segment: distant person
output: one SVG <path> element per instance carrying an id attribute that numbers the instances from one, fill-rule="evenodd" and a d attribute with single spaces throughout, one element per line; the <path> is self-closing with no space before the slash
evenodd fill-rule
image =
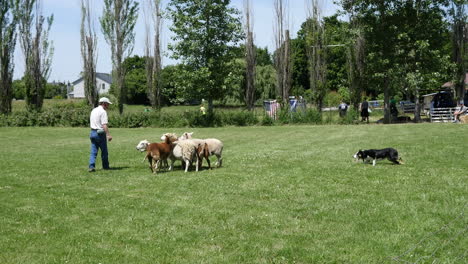
<path id="1" fill-rule="evenodd" d="M 202 115 L 206 115 L 206 110 L 203 103 L 202 105 L 201 103 L 200 111 Z"/>
<path id="2" fill-rule="evenodd" d="M 91 130 L 90 134 L 91 146 L 91 151 L 89 161 L 89 165 L 88 172 L 95 172 L 95 163 L 99 148 L 101 151 L 102 166 L 104 170 L 110 169 L 109 165 L 108 156 L 107 142 L 112 140 L 108 127 L 108 117 L 106 111 L 111 103 L 108 98 L 104 97 L 99 99 L 99 106 L 93 109 L 90 115 L 90 126 Z"/>
<path id="3" fill-rule="evenodd" d="M 460 116 L 468 113 L 468 107 L 464 105 L 464 103 L 465 102 L 461 101 L 459 103 L 459 110 L 455 111 L 454 114 L 454 121 L 452 122 L 456 123 L 460 122 Z"/>
<path id="4" fill-rule="evenodd" d="M 369 104 L 365 98 L 364 101 L 360 104 L 360 108 L 361 118 L 362 118 L 361 122 L 366 121 L 369 123 Z"/>
<path id="5" fill-rule="evenodd" d="M 345 102 L 341 101 L 340 105 L 338 107 L 339 112 L 339 116 L 343 118 L 344 117 L 346 116 L 347 112 L 348 106 Z"/>
<path id="6" fill-rule="evenodd" d="M 398 118 L 398 113 L 399 115 L 398 110 L 396 105 L 396 101 L 393 97 L 390 101 L 390 113 L 393 119 L 393 120 L 397 120 Z"/>

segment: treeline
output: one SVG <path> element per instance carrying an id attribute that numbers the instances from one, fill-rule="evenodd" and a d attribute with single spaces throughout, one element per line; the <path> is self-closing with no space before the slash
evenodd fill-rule
<path id="1" fill-rule="evenodd" d="M 277 99 L 286 105 L 290 95 L 302 96 L 320 112 L 323 105 L 337 104 L 341 99 L 356 107 L 365 98 L 384 100 L 384 121 L 390 122 L 389 99 L 407 99 L 416 102 L 415 119 L 419 120 L 419 99 L 422 94 L 437 90 L 444 83 L 450 81 L 454 84 L 457 98 L 462 98 L 465 91 L 464 78 L 468 64 L 467 55 L 468 28 L 467 23 L 468 0 L 341 0 L 335 2 L 343 9 L 331 17 L 324 17 L 318 0 L 308 0 L 309 12 L 295 39 L 291 39 L 286 17 L 288 12 L 285 0 L 273 0 L 275 50 L 271 53 L 265 48 L 255 46 L 251 21 L 252 14 L 251 1 L 244 0 L 244 10 L 233 9 L 229 1 L 170 0 L 165 7 L 160 0 L 105 0 L 103 12 L 99 19 L 100 28 L 112 52 L 113 74 L 113 92 L 122 115 L 124 103 L 151 104 L 154 108 L 204 99 L 208 101 L 208 112 L 212 114 L 214 102 L 244 104 L 248 110 L 265 98 Z M 82 40 L 83 74 L 85 78 L 85 91 L 90 105 L 95 105 L 97 101 L 95 82 L 96 48 L 97 39 L 91 18 L 90 0 L 82 0 Z M 4 31 L 0 40 L 2 47 L 14 46 L 5 32 L 19 36 L 22 43 L 26 43 L 24 21 L 28 14 L 13 11 L 40 0 L 4 0 L 2 6 Z M 134 45 L 134 26 L 142 6 L 153 15 L 146 23 L 145 55 L 129 57 Z M 161 37 L 162 19 L 171 19 L 174 38 L 168 47 L 179 64 L 161 67 Z M 11 112 L 11 80 L 12 64 L 7 73 L 0 76 L 2 113 Z M 24 87 L 26 101 L 37 105 L 28 109 L 39 110 L 45 89 L 31 83 L 29 76 Z M 33 79 L 43 83 L 49 71 L 48 67 L 41 76 Z M 41 19 L 48 22 L 47 33 L 53 19 Z M 46 45 L 41 49 L 46 51 L 51 48 Z M 47 34 L 42 35 L 47 45 Z M 7 56 L 1 63 L 9 61 Z"/>

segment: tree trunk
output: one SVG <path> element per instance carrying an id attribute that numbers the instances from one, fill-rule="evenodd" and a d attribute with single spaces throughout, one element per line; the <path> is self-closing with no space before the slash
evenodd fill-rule
<path id="1" fill-rule="evenodd" d="M 384 120 L 384 124 L 389 124 L 392 122 L 391 117 L 389 101 L 390 103 L 389 78 L 387 75 L 386 75 L 384 79 Z"/>
<path id="2" fill-rule="evenodd" d="M 414 122 L 419 123 L 421 120 L 420 116 L 421 112 L 421 106 L 419 98 L 420 97 L 419 88 L 416 88 L 415 95 L 415 107 L 414 118 Z"/>

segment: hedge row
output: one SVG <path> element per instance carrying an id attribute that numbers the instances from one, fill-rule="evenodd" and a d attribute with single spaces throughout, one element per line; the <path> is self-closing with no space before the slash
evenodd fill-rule
<path id="1" fill-rule="evenodd" d="M 162 114 L 158 112 L 124 113 L 123 115 L 113 114 L 109 115 L 109 123 L 110 127 L 132 128 L 141 127 L 211 127 L 234 126 L 246 126 L 261 125 L 266 126 L 288 124 L 313 124 L 334 123 L 349 124 L 354 123 L 357 118 L 357 113 L 350 111 L 346 118 L 341 119 L 337 122 L 330 118 L 313 109 L 308 109 L 307 111 L 294 113 L 285 111 L 278 112 L 276 120 L 266 115 L 258 117 L 253 112 L 245 111 L 216 111 L 211 115 L 203 115 L 197 111 L 189 111 L 181 113 Z M 86 108 L 54 108 L 49 110 L 41 112 L 34 112 L 20 111 L 7 115 L 0 115 L 0 126 L 21 127 L 27 126 L 76 127 L 85 127 L 89 126 L 89 117 L 90 111 Z"/>

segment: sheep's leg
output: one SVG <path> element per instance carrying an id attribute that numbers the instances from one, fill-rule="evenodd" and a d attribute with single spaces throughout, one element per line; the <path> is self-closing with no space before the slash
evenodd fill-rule
<path id="1" fill-rule="evenodd" d="M 157 172 L 160 161 L 161 160 L 157 160 L 154 164 L 154 169 L 153 173 L 156 174 Z"/>
<path id="2" fill-rule="evenodd" d="M 208 157 L 205 157 L 206 160 L 208 164 L 208 168 L 211 169 L 210 161 Z"/>
<path id="3" fill-rule="evenodd" d="M 169 171 L 171 171 L 173 169 L 173 165 L 175 161 L 174 159 L 171 159 L 171 163 L 169 167 Z"/>
<path id="4" fill-rule="evenodd" d="M 221 167 L 222 165 L 222 156 L 220 155 L 216 155 L 217 159 L 217 161 L 215 165 L 218 167 Z"/>
<path id="5" fill-rule="evenodd" d="M 190 164 L 189 160 L 185 160 L 183 162 L 185 161 L 185 172 L 188 172 L 188 169 L 190 165 L 189 162 Z"/>
<path id="6" fill-rule="evenodd" d="M 196 162 L 196 167 L 195 165 L 196 169 L 196 172 L 198 172 L 199 168 L 199 160 L 197 157 Z"/>
<path id="7" fill-rule="evenodd" d="M 153 167 L 152 160 L 151 156 L 147 156 L 149 163 L 149 167 L 151 171 L 152 173 L 153 171 Z"/>

